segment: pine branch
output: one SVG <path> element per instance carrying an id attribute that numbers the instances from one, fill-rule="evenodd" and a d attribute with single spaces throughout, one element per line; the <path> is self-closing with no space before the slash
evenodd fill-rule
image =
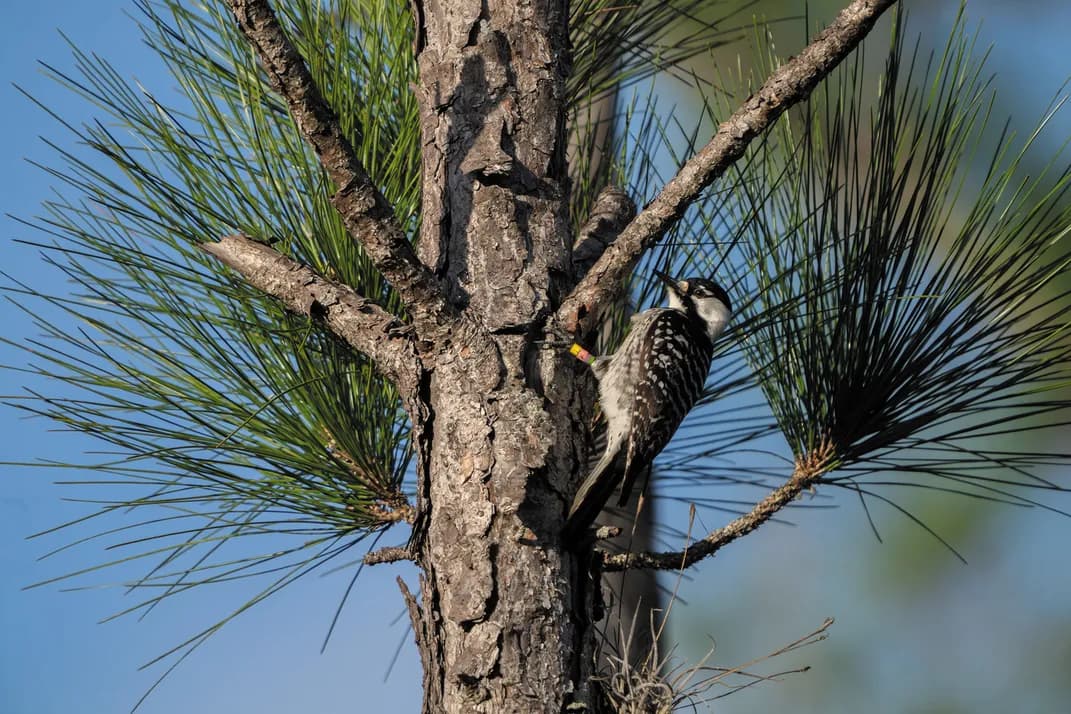
<path id="1" fill-rule="evenodd" d="M 229 0 L 229 5 L 241 30 L 258 54 L 271 85 L 286 100 L 295 123 L 306 140 L 315 150 L 323 167 L 338 188 L 330 200 L 342 217 L 349 232 L 364 248 L 376 267 L 399 294 L 418 328 L 432 331 L 452 320 L 454 314 L 437 279 L 419 260 L 387 200 L 372 182 L 349 141 L 343 133 L 338 117 L 315 83 L 302 57 L 285 33 L 267 0 Z"/>
<path id="2" fill-rule="evenodd" d="M 834 451 L 832 442 L 824 441 L 810 453 L 798 459 L 792 474 L 784 484 L 771 492 L 748 512 L 681 551 L 604 554 L 603 571 L 614 571 L 641 568 L 671 570 L 682 570 L 714 554 L 724 546 L 752 532 L 797 498 L 800 494 L 818 484 L 823 474 L 827 473 L 831 468 Z"/>
<path id="3" fill-rule="evenodd" d="M 404 399 L 413 392 L 421 369 L 412 330 L 380 306 L 356 293 L 352 288 L 317 275 L 314 271 L 283 255 L 269 246 L 242 235 L 228 235 L 213 243 L 202 244 L 201 248 L 244 277 L 248 283 L 285 304 L 291 311 L 320 321 L 356 349 L 371 358 L 381 373 L 394 383 Z"/>
<path id="4" fill-rule="evenodd" d="M 745 152 L 751 141 L 767 129 L 790 107 L 806 99 L 815 86 L 849 55 L 868 33 L 882 13 L 894 4 L 895 0 L 853 0 L 820 35 L 797 56 L 784 64 L 769 77 L 763 86 L 719 126 L 712 140 L 684 165 L 674 178 L 667 183 L 659 195 L 636 216 L 558 309 L 558 320 L 572 332 L 585 331 L 595 324 L 601 311 L 610 301 L 633 266 L 683 215 L 700 194 Z"/>

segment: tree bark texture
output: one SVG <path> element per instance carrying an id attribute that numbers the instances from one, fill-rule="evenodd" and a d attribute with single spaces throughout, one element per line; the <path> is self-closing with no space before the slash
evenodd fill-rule
<path id="1" fill-rule="evenodd" d="M 422 533 L 418 561 L 425 574 L 415 623 L 425 671 L 425 712 L 561 712 L 574 688 L 577 641 L 585 629 L 573 621 L 573 566 L 555 543 L 579 458 L 573 436 L 584 432 L 585 406 L 573 382 L 578 368 L 560 353 L 530 345 L 571 279 L 563 107 L 567 54 L 567 6 L 559 0 L 518 3 L 508 0 L 429 0 L 416 7 L 423 161 L 421 257 L 444 284 L 449 295 L 490 339 L 474 345 L 455 338 L 434 356 L 427 392 L 428 416 L 421 428 L 432 436 L 421 475 Z"/>

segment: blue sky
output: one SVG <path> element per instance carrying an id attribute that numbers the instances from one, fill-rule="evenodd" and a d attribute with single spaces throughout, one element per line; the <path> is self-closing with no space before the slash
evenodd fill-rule
<path id="1" fill-rule="evenodd" d="M 1009 646 L 1044 645 L 1045 623 L 1066 623 L 1071 595 L 1064 544 L 1071 533 L 1071 522 L 1050 516 L 1002 514 L 990 521 L 993 530 L 970 540 L 966 569 L 925 541 L 911 547 L 937 558 L 939 575 L 889 594 L 883 581 L 873 576 L 890 549 L 874 542 L 858 509 L 801 512 L 794 528 L 768 527 L 722 554 L 682 590 L 690 604 L 680 619 L 690 631 L 717 634 L 726 665 L 764 652 L 836 615 L 842 639 L 882 642 L 851 665 L 872 691 L 906 689 L 904 682 L 930 687 L 936 671 L 963 682 L 964 697 L 978 697 L 974 711 L 986 711 L 1017 685 L 1012 672 L 999 663 Z M 6 466 L 0 516 L 0 713 L 126 712 L 164 670 L 136 668 L 216 619 L 241 593 L 228 591 L 178 597 L 142 621 L 127 617 L 103 625 L 96 622 L 130 605 L 132 598 L 116 587 L 64 592 L 62 583 L 25 591 L 24 586 L 97 563 L 107 557 L 102 548 L 82 547 L 39 562 L 38 557 L 65 542 L 60 538 L 26 541 L 25 536 L 87 513 L 87 505 L 62 501 L 75 493 L 53 484 L 55 473 Z M 318 651 L 350 574 L 307 578 L 234 621 L 177 669 L 143 705 L 145 714 L 184 712 L 334 713 L 384 710 L 417 711 L 420 699 L 418 665 L 393 576 L 400 572 L 414 582 L 411 570 L 385 568 L 363 575 L 325 654 Z M 160 94 L 172 86 L 150 49 L 142 45 L 126 2 L 57 0 L 47 3 L 12 3 L 0 28 L 0 65 L 3 75 L 73 122 L 89 120 L 93 110 L 41 74 L 36 59 L 68 68 L 70 54 L 57 30 L 61 27 L 77 46 L 103 54 L 125 73 Z M 985 17 L 981 45 L 997 41 L 992 63 L 1002 90 L 1013 91 L 1017 117 L 1034 119 L 1071 70 L 1071 52 L 1062 39 L 1071 11 L 993 0 L 973 4 L 972 17 Z M 55 182 L 24 159 L 49 160 L 50 152 L 38 137 L 70 141 L 58 125 L 8 84 L 1 88 L 0 209 L 21 216 L 32 216 Z M 0 410 L 0 461 L 18 461 L 42 457 L 76 460 L 93 445 L 5 409 Z M 6 216 L 2 220 L 3 270 L 26 282 L 61 290 L 61 278 L 38 259 L 36 250 L 12 239 L 40 237 Z M 5 334 L 19 340 L 34 333 L 27 317 L 4 305 Z M 723 712 L 765 711 L 773 700 L 744 694 L 724 702 Z M 18 372 L 1 371 L 0 394 L 16 393 L 34 383 Z M 809 690 L 838 684 L 835 670 L 812 676 Z M 7 345 L 0 345 L 0 364 L 20 365 L 26 359 Z M 139 570 L 134 566 L 78 582 L 107 583 Z M 406 644 L 390 680 L 383 682 L 389 661 L 402 640 Z M 911 702 L 891 696 L 882 711 L 904 711 Z M 680 625 L 674 633 L 691 649 L 701 648 Z M 773 687 L 791 696 L 795 682 Z M 763 563 L 764 577 L 752 577 L 755 563 Z M 843 700 L 839 711 L 862 711 Z M 744 633 L 732 620 L 749 622 Z M 1043 703 L 1022 710 L 1047 711 Z M 1020 703 L 1035 701 L 1019 691 Z"/>
<path id="2" fill-rule="evenodd" d="M 159 666 L 140 673 L 137 668 L 217 619 L 247 591 L 218 592 L 179 599 L 140 622 L 129 617 L 101 625 L 97 622 L 134 603 L 119 587 L 63 592 L 64 583 L 23 591 L 24 586 L 100 562 L 109 556 L 102 547 L 79 549 L 38 562 L 39 555 L 66 543 L 64 536 L 28 541 L 25 536 L 87 513 L 88 506 L 60 500 L 77 494 L 52 482 L 62 476 L 44 470 L 4 467 L 0 513 L 0 713 L 38 714 L 126 712 L 163 671 Z M 404 570 L 398 569 L 361 580 L 325 654 L 318 652 L 350 573 L 308 578 L 238 618 L 178 668 L 141 707 L 146 714 L 181 712 L 345 712 L 381 710 L 389 700 L 400 711 L 417 711 L 420 700 L 418 665 L 414 648 L 407 645 L 389 681 L 382 681 L 399 642 L 412 640 L 401 614 L 403 606 L 392 576 Z M 60 27 L 77 46 L 106 56 L 127 75 L 164 94 L 174 86 L 126 13 L 134 11 L 131 3 L 108 0 L 17 3 L 5 10 L 0 51 L 2 74 L 72 122 L 92 118 L 92 109 L 44 76 L 35 62 L 40 58 L 60 68 L 70 67 L 70 53 L 59 33 Z M 7 83 L 0 89 L 3 172 L 0 187 L 4 213 L 32 216 L 55 182 L 24 159 L 48 160 L 51 153 L 38 137 L 69 141 L 57 124 Z M 28 420 L 4 408 L 0 459 L 11 462 L 41 457 L 76 460 L 94 445 L 73 435 L 56 433 L 42 420 Z M 35 285 L 60 286 L 61 278 L 38 259 L 36 249 L 13 243 L 13 238 L 42 238 L 6 216 L 2 220 L 3 271 Z M 35 333 L 26 316 L 6 305 L 2 308 L 7 334 L 29 337 Z M 24 375 L 0 370 L 0 394 L 14 394 L 29 384 Z M 107 583 L 142 572 L 134 566 L 78 582 Z M 26 357 L 0 344 L 0 363 L 22 365 Z"/>

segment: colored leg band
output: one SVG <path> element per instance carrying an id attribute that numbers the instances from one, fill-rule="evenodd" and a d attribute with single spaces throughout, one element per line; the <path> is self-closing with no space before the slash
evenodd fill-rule
<path id="1" fill-rule="evenodd" d="M 570 348 L 570 353 L 579 360 L 589 365 L 593 364 L 596 361 L 596 357 L 589 352 L 584 348 L 578 344 L 574 343 Z"/>

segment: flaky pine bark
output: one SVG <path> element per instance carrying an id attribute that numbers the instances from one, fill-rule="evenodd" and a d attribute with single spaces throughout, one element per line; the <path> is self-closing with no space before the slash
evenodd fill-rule
<path id="1" fill-rule="evenodd" d="M 849 53 L 893 0 L 855 0 L 801 56 L 787 63 L 730 119 L 651 204 L 632 218 L 629 199 L 608 191 L 573 256 L 567 218 L 565 79 L 569 69 L 566 0 L 413 0 L 423 158 L 422 224 L 418 252 L 413 250 L 385 200 L 368 176 L 266 0 L 228 0 L 236 20 L 255 50 L 274 89 L 286 100 L 296 124 L 336 185 L 332 200 L 349 231 L 404 301 L 409 321 L 405 323 L 344 285 L 326 279 L 247 236 L 228 236 L 204 249 L 291 310 L 317 320 L 374 360 L 381 373 L 396 385 L 411 419 L 418 462 L 417 514 L 411 543 L 370 556 L 368 563 L 413 558 L 423 571 L 418 596 L 403 586 L 424 668 L 424 712 L 558 712 L 595 707 L 590 686 L 596 613 L 601 609 L 599 584 L 604 564 L 612 568 L 697 560 L 756 527 L 819 477 L 824 461 L 801 462 L 789 483 L 760 503 L 745 523 L 708 537 L 702 552 L 605 558 L 588 544 L 561 543 L 560 530 L 584 463 L 594 390 L 585 368 L 561 352 L 536 345 L 549 334 L 590 329 L 635 262 L 749 143 Z"/>
<path id="2" fill-rule="evenodd" d="M 568 286 L 569 262 L 565 180 L 564 83 L 566 74 L 567 4 L 560 0 L 518 4 L 509 0 L 458 0 L 418 3 L 417 56 L 421 79 L 418 95 L 424 148 L 421 257 L 445 283 L 451 299 L 492 337 L 481 346 L 454 342 L 440 351 L 427 389 L 433 437 L 422 481 L 422 506 L 430 515 L 418 562 L 424 571 L 422 605 L 415 623 L 426 676 L 426 711 L 511 712 L 561 711 L 573 689 L 573 657 L 580 628 L 572 620 L 574 590 L 569 558 L 557 546 L 557 532 L 578 460 L 573 435 L 582 433 L 584 413 L 574 383 L 575 368 L 557 352 L 535 349 L 531 343 Z"/>

